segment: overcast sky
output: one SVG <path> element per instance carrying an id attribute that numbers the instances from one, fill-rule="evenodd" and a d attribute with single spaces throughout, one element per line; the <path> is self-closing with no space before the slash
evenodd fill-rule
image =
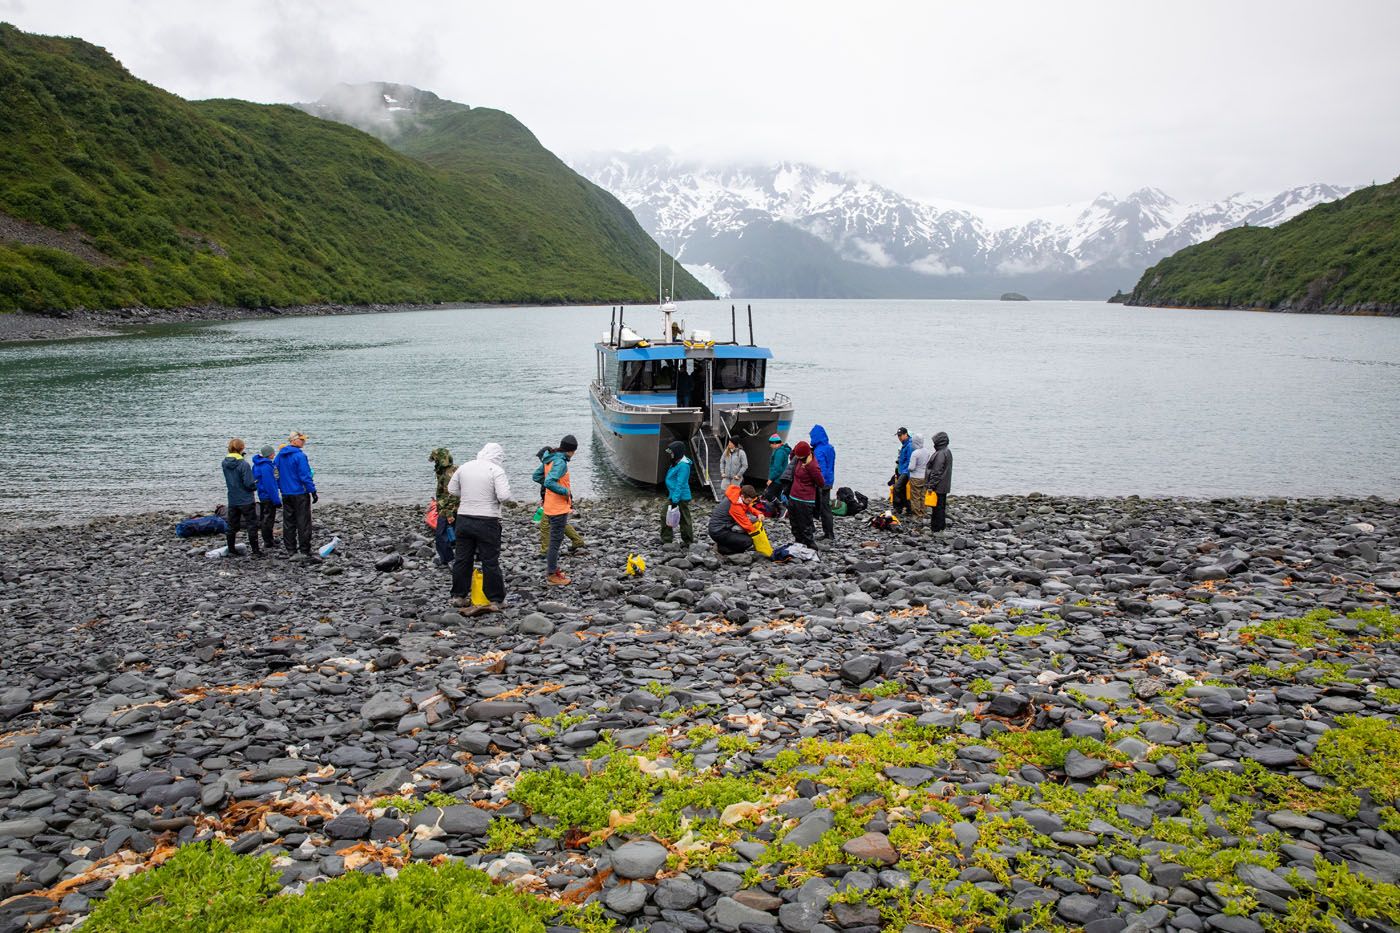
<path id="1" fill-rule="evenodd" d="M 807 2 L 528 2 L 304 0 L 0 0 L 0 18 L 32 32 L 79 36 L 109 49 L 133 74 L 187 98 L 234 97 L 270 102 L 312 99 L 333 83 L 386 80 L 417 85 L 458 101 L 509 110 L 561 156 L 600 150 L 668 147 L 683 156 L 715 161 L 789 159 L 855 172 L 914 196 L 998 207 L 1048 206 L 1153 184 L 1186 201 L 1318 181 L 1355 185 L 1400 175 L 1400 1 L 1197 0 L 955 3 Z"/>

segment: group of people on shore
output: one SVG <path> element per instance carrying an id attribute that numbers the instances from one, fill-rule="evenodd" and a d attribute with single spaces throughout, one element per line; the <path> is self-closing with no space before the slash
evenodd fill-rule
<path id="1" fill-rule="evenodd" d="M 836 477 L 836 451 L 825 428 L 819 424 L 812 427 L 808 439 L 791 446 L 776 432 L 768 440 L 771 452 L 767 483 L 761 493 L 746 482 L 749 458 L 737 438 L 730 437 L 720 461 L 720 497 L 706 530 L 721 554 L 729 555 L 752 549 L 763 519 L 787 515 L 795 542 L 815 550 L 817 546 L 817 528 L 820 524 L 822 540 L 834 539 L 834 517 L 832 498 Z M 927 506 L 933 533 L 946 529 L 947 498 L 951 485 L 952 456 L 946 432 L 935 434 L 933 450 L 925 450 L 923 438 L 900 427 L 896 434 L 901 444 L 891 485 L 894 513 L 922 517 Z M 664 544 L 673 543 L 677 531 L 687 547 L 695 542 L 694 527 L 690 512 L 692 464 L 683 442 L 675 441 L 666 448 L 670 463 L 665 480 L 668 502 L 662 518 L 660 537 Z"/>
<path id="2" fill-rule="evenodd" d="M 771 453 L 767 483 L 761 493 L 747 482 L 748 457 L 738 440 L 731 437 L 720 460 L 721 494 L 705 529 L 720 555 L 734 555 L 754 550 L 765 520 L 787 515 L 795 542 L 816 551 L 818 524 L 824 541 L 835 536 L 832 496 L 836 475 L 836 450 L 822 424 L 812 427 L 808 439 L 789 446 L 778 433 L 768 437 Z M 451 569 L 453 603 L 471 615 L 499 611 L 507 593 L 500 561 L 502 505 L 512 498 L 501 444 L 485 444 L 473 460 L 458 466 L 447 448 L 436 448 L 428 455 L 436 476 L 436 492 L 429 512 L 438 563 Z M 293 559 L 320 561 L 311 551 L 311 506 L 319 498 L 304 447 L 308 436 L 295 430 L 277 452 L 267 445 L 249 461 L 243 439 L 231 438 L 222 466 L 228 497 L 228 555 L 236 556 L 236 534 L 245 528 L 253 557 L 272 550 L 278 510 L 282 510 L 282 545 Z M 894 512 L 922 517 L 927 503 L 933 532 L 945 529 L 952 460 L 947 433 L 935 434 L 930 452 L 921 438 L 901 427 L 896 434 L 901 443 L 890 485 Z M 572 583 L 559 567 L 560 552 L 567 539 L 573 552 L 585 544 L 568 520 L 574 509 L 569 463 L 579 447 L 574 435 L 565 435 L 557 446 L 541 448 L 532 479 L 540 488 L 540 551 L 546 562 L 546 584 L 559 587 Z M 665 449 L 670 462 L 665 478 L 667 498 L 659 535 L 665 545 L 679 538 L 686 548 L 696 541 L 692 513 L 692 464 L 683 441 L 675 441 Z M 473 573 L 479 565 L 485 605 L 472 604 Z"/>
<path id="3" fill-rule="evenodd" d="M 265 446 L 250 460 L 246 455 L 246 442 L 240 438 L 230 438 L 222 465 L 227 494 L 227 553 L 229 557 L 238 556 L 236 538 L 239 531 L 246 529 L 251 555 L 260 558 L 274 549 L 274 529 L 279 509 L 282 513 L 282 539 L 285 550 L 291 557 L 314 562 L 320 559 L 311 552 L 311 505 L 319 500 L 313 472 L 304 451 L 307 435 L 293 430 L 283 446 L 274 452 L 272 445 Z"/>

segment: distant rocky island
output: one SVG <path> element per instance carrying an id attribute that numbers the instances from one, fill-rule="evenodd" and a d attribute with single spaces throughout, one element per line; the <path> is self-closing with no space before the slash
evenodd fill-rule
<path id="1" fill-rule="evenodd" d="M 1015 292 L 1005 292 L 1000 297 L 1000 301 L 1029 301 L 1030 299 L 1025 295 Z"/>
<path id="2" fill-rule="evenodd" d="M 1131 305 L 1206 308 L 1237 308 L 1292 312 L 1400 316 L 1400 178 L 1388 183 L 1360 189 L 1340 200 L 1316 206 L 1274 228 L 1248 227 L 1226 230 L 1207 242 L 1187 247 L 1148 269 L 1130 294 L 1109 299 Z"/>

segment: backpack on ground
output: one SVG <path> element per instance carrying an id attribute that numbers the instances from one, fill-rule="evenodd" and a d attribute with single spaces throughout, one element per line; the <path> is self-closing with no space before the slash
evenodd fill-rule
<path id="1" fill-rule="evenodd" d="M 190 517 L 181 521 L 177 524 L 175 532 L 178 537 L 184 538 L 227 533 L 229 526 L 223 517 L 216 515 Z"/>
<path id="2" fill-rule="evenodd" d="M 839 487 L 836 493 L 837 501 L 845 504 L 846 508 L 843 514 L 848 515 L 858 514 L 868 509 L 869 501 L 866 495 L 849 487 Z M 832 514 L 836 514 L 834 508 Z"/>
<path id="3" fill-rule="evenodd" d="M 901 524 L 897 517 L 889 510 L 873 517 L 869 520 L 869 524 L 874 528 L 878 530 L 890 530 L 899 527 Z"/>

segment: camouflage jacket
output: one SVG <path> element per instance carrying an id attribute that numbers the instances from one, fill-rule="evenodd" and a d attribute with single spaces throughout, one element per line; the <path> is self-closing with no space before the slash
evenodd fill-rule
<path id="1" fill-rule="evenodd" d="M 440 515 L 455 516 L 459 503 L 459 497 L 448 494 L 448 484 L 456 469 L 452 456 L 447 448 L 437 448 L 430 454 L 430 460 L 434 465 L 436 476 L 436 490 L 435 497 Z"/>

